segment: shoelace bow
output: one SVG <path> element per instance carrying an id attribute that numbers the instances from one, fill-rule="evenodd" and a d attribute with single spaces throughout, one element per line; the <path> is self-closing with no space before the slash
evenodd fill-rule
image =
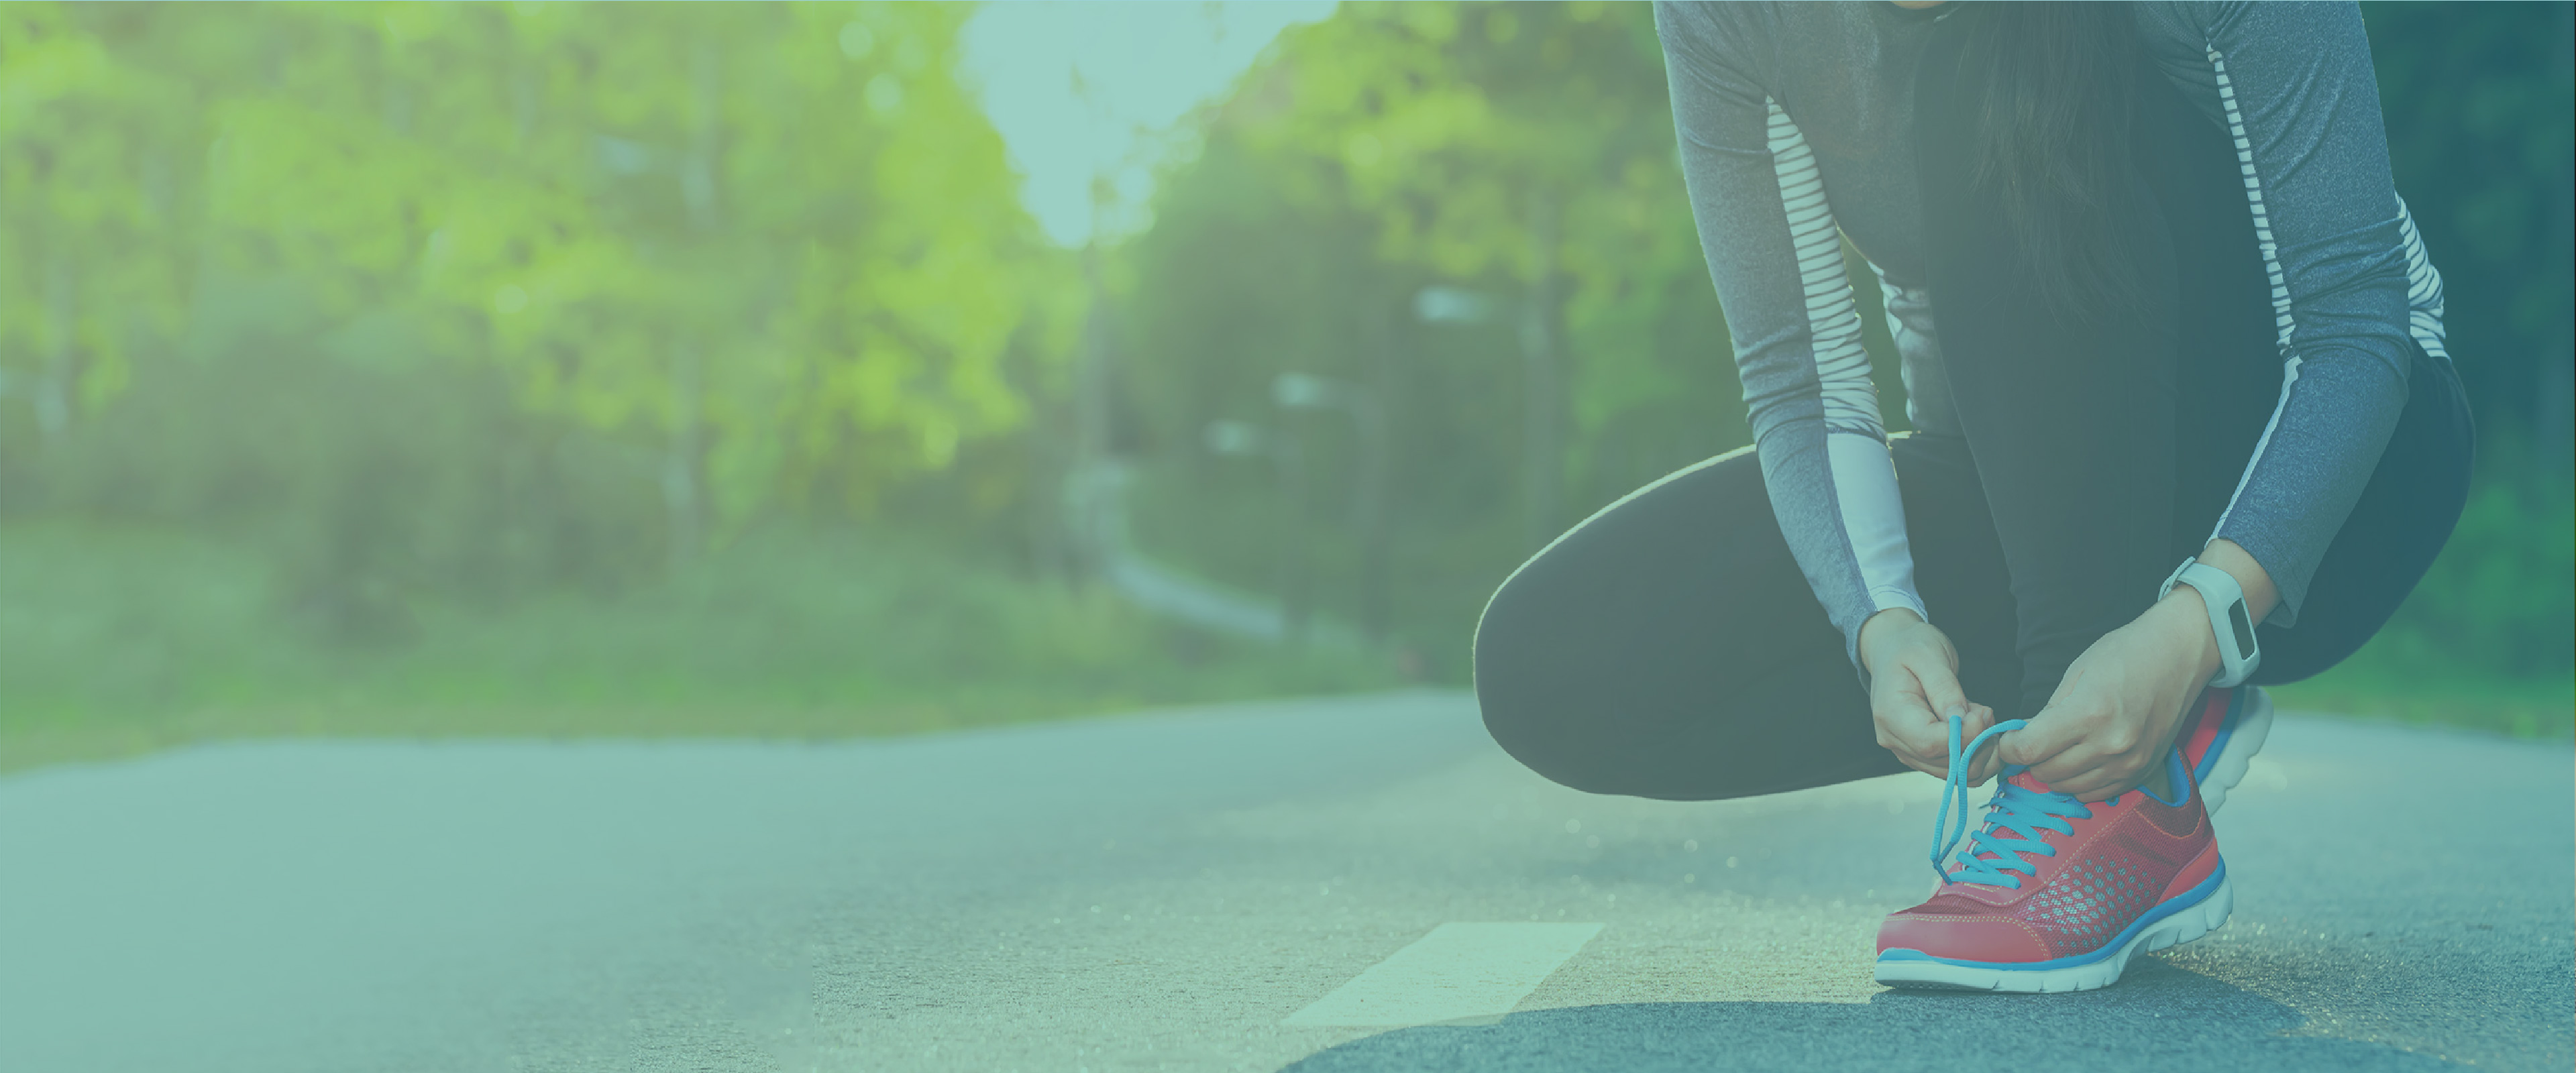
<path id="1" fill-rule="evenodd" d="M 1930 861 L 1943 883 L 1963 882 L 2020 889 L 2020 875 L 2036 876 L 2036 867 L 2021 855 L 2055 856 L 2055 848 L 2043 841 L 2042 830 L 2072 835 L 2071 818 L 2090 818 L 2091 809 L 2071 795 L 2031 790 L 2008 781 L 2026 768 L 2007 764 L 1997 776 L 1997 791 L 1988 803 L 1986 824 L 1974 834 L 1970 852 L 1955 873 L 1943 865 L 1967 832 L 1970 761 L 1990 738 L 2027 726 L 2027 720 L 2007 720 L 1985 730 L 1962 749 L 1963 718 L 1949 716 L 1949 765 L 1936 822 Z M 1950 817 L 1954 801 L 1958 812 L 1955 828 Z M 1998 837 L 2007 830 L 2017 837 Z"/>

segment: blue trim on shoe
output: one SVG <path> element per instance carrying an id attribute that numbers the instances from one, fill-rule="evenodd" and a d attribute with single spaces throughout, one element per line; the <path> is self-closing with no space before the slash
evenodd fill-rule
<path id="1" fill-rule="evenodd" d="M 2141 785 L 2136 788 L 2136 792 L 2170 807 L 2180 807 L 2190 799 L 2198 784 L 2198 780 L 2189 772 L 2181 761 L 2179 749 L 2173 749 L 2167 755 L 2167 769 L 2169 788 L 2176 796 L 2171 800 L 2160 797 Z M 2117 805 L 2119 798 L 2115 795 L 2106 804 Z"/>
<path id="2" fill-rule="evenodd" d="M 2010 971 L 2044 971 L 2081 966 L 2101 961 L 2124 949 L 2140 931 L 2187 908 L 2197 907 L 2214 893 L 2226 878 L 2226 867 L 2222 857 L 2210 876 L 2181 897 L 2159 904 L 2093 953 L 2033 962 L 1987 962 L 1940 957 L 1909 948 L 1890 949 L 1879 954 L 1879 961 L 1928 961 L 1957 966 Z"/>
<path id="3" fill-rule="evenodd" d="M 2223 754 L 2230 739 L 2239 725 L 2245 703 L 2251 688 L 2240 686 L 2229 688 L 2229 702 L 2218 729 L 2198 768 L 2192 774 L 2192 781 L 2197 785 L 2204 782 L 2214 769 L 2215 762 Z"/>

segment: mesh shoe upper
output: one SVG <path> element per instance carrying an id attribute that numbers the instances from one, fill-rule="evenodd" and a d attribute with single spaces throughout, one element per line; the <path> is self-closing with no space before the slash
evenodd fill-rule
<path id="1" fill-rule="evenodd" d="M 2186 791 L 2180 804 L 2167 804 L 2139 790 L 2085 808 L 2090 814 L 2063 816 L 2069 834 L 2048 826 L 2034 833 L 2055 855 L 2013 848 L 2024 840 L 2008 831 L 2000 838 L 1993 813 L 1974 858 L 1997 864 L 2016 857 L 2032 870 L 2030 875 L 2008 876 L 2019 888 L 1976 879 L 1964 867 L 1926 903 L 1891 915 L 1880 929 L 1879 950 L 1910 949 L 1938 957 L 1987 962 L 2035 962 L 2095 953 L 2157 905 L 2210 877 L 2218 862 L 2216 843 L 2197 794 Z M 2011 778 L 2024 792 L 2048 792 L 2023 772 Z"/>

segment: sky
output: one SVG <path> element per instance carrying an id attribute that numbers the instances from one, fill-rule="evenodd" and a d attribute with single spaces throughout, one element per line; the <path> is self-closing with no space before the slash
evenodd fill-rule
<path id="1" fill-rule="evenodd" d="M 1330 16 L 1335 0 L 1240 0 L 1147 2 L 1084 0 L 1022 0 L 988 4 L 972 16 L 963 33 L 962 76 L 980 92 L 988 115 L 1006 142 L 1012 162 L 1023 176 L 1022 201 L 1056 242 L 1078 248 L 1093 234 L 1090 186 L 1095 175 L 1110 174 L 1117 191 L 1117 208 L 1102 223 L 1108 232 L 1132 226 L 1152 189 L 1151 167 L 1169 149 L 1177 122 L 1203 102 L 1222 96 L 1285 27 Z"/>

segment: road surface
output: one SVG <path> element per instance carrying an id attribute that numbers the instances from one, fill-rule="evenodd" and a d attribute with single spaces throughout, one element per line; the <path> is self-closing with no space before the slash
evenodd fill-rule
<path id="1" fill-rule="evenodd" d="M 776 1070 L 1281 1070 L 1962 1069 L 2415 1069 L 2566 1070 L 2576 1063 L 2576 769 L 2568 746 L 2287 715 L 2218 822 L 2239 899 L 2233 923 L 2196 945 L 2137 961 L 2119 987 L 2072 996 L 1892 993 L 1869 982 L 1875 923 L 1923 894 L 1935 782 L 1912 775 L 1750 801 L 1682 805 L 1576 794 L 1529 775 L 1492 747 L 1463 696 L 1427 693 L 1211 709 L 908 739 L 821 743 L 274 742 L 197 747 L 126 762 L 39 770 L 0 780 L 0 1067 L 45 1071 Z"/>

